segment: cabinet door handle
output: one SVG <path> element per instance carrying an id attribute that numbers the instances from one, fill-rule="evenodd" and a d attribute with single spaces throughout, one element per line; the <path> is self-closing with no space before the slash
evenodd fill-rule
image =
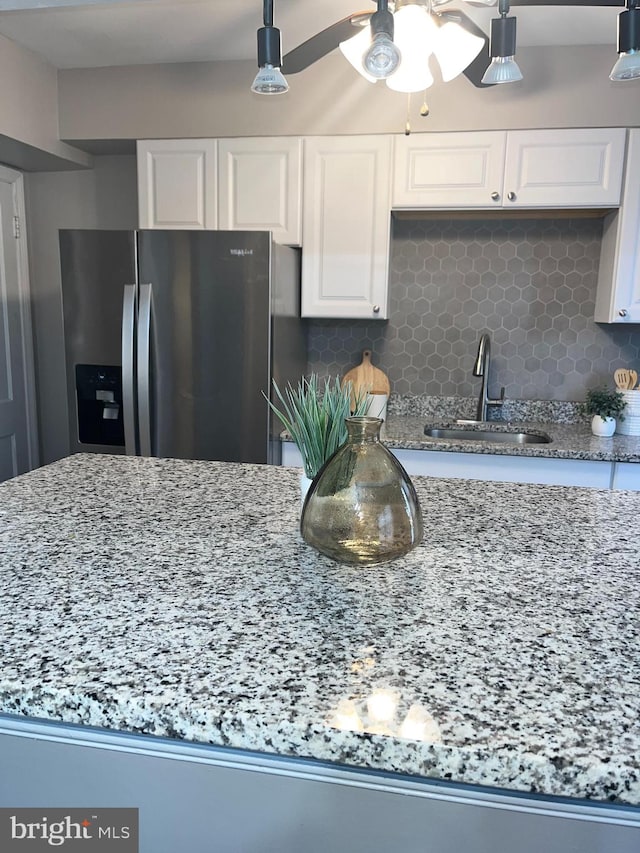
<path id="1" fill-rule="evenodd" d="M 619 316 L 624 318 L 628 316 L 628 312 L 627 309 L 620 309 L 618 312 Z"/>
<path id="2" fill-rule="evenodd" d="M 500 193 L 496 191 L 495 191 L 491 193 L 491 199 L 495 201 L 499 201 L 500 199 Z"/>
<path id="3" fill-rule="evenodd" d="M 516 193 L 512 191 L 510 191 L 507 195 L 508 200 L 511 201 L 515 201 L 516 199 Z"/>
<path id="4" fill-rule="evenodd" d="M 376 314 L 380 312 L 380 306 L 378 305 L 374 305 L 372 311 L 373 309 L 373 313 L 377 313 Z"/>

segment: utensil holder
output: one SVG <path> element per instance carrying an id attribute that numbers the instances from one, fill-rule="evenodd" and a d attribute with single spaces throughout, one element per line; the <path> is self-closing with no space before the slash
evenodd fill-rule
<path id="1" fill-rule="evenodd" d="M 640 390 L 620 391 L 626 403 L 623 420 L 618 419 L 616 429 L 617 434 L 632 436 L 640 436 Z"/>

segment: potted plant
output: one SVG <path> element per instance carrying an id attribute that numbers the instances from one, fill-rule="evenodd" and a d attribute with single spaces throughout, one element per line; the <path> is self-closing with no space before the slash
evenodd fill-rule
<path id="1" fill-rule="evenodd" d="M 612 437 L 616 427 L 616 419 L 623 420 L 626 403 L 622 394 L 616 390 L 612 390 L 602 386 L 588 391 L 583 406 L 584 413 L 592 416 L 591 427 L 594 435 L 604 437 Z"/>
<path id="2" fill-rule="evenodd" d="M 358 416 L 365 415 L 368 403 L 366 394 L 356 396 L 354 412 L 352 401 L 352 386 L 350 382 L 341 385 L 339 378 L 325 380 L 323 389 L 317 374 L 311 374 L 308 379 L 303 377 L 294 389 L 289 383 L 282 392 L 274 379 L 273 385 L 277 399 L 276 403 L 268 401 L 269 405 L 278 417 L 297 446 L 302 456 L 305 477 L 300 481 L 304 497 L 311 482 L 325 462 L 347 441 L 347 431 L 345 421 L 352 413 Z"/>

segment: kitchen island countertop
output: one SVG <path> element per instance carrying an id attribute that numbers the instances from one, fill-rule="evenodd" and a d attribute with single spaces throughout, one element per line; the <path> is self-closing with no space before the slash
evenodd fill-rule
<path id="1" fill-rule="evenodd" d="M 638 494 L 563 487 L 414 478 L 425 517 L 425 542 L 403 559 L 367 569 L 341 566 L 311 550 L 299 537 L 298 471 L 279 467 L 88 455 L 77 455 L 0 485 L 0 713 L 194 741 L 516 791 L 640 806 L 640 551 Z"/>

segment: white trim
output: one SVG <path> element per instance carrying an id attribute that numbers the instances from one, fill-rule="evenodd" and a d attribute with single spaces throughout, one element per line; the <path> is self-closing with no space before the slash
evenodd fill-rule
<path id="1" fill-rule="evenodd" d="M 0 179 L 12 185 L 14 210 L 14 215 L 18 216 L 20 225 L 20 236 L 17 240 L 17 263 L 18 285 L 20 296 L 20 313 L 23 373 L 25 390 L 25 401 L 27 428 L 28 456 L 29 469 L 39 467 L 38 433 L 35 382 L 34 350 L 27 238 L 26 233 L 26 212 L 24 192 L 24 178 L 22 173 L 0 165 Z"/>

